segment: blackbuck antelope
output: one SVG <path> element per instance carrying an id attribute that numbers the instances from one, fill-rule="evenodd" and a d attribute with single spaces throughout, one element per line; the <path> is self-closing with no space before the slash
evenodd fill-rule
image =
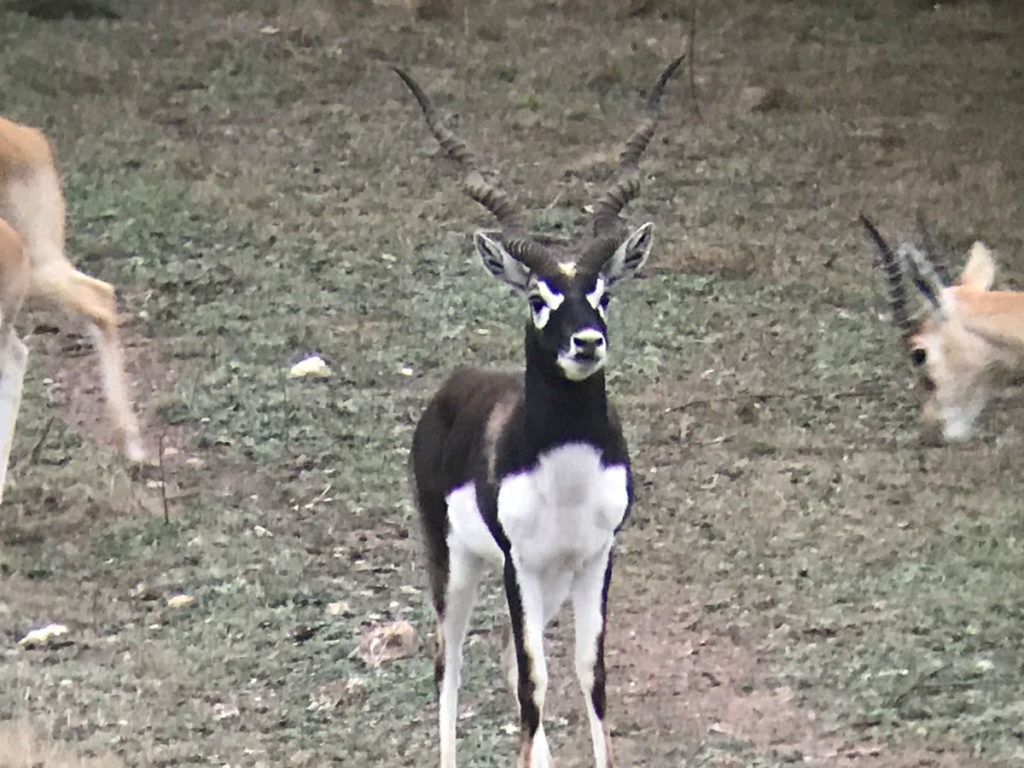
<path id="1" fill-rule="evenodd" d="M 1024 362 L 1024 292 L 990 290 L 995 276 L 995 262 L 989 249 L 980 240 L 972 245 L 965 267 L 952 285 L 947 285 L 929 252 L 935 249 L 923 223 L 919 221 L 924 250 L 911 242 L 904 243 L 894 252 L 869 220 L 862 215 L 861 221 L 881 254 L 892 318 L 909 350 L 912 364 L 920 370 L 920 384 L 923 391 L 922 420 L 929 429 L 939 428 L 946 441 L 968 440 L 977 418 L 995 389 Z M 925 307 L 923 318 L 908 310 L 906 282 L 908 278 L 923 299 Z"/>
<path id="2" fill-rule="evenodd" d="M 65 206 L 51 148 L 45 137 L 37 130 L 0 118 L 0 225 L 0 257 L 3 271 L 0 275 L 0 331 L 3 357 L 0 361 L 0 417 L 1 473 L 5 473 L 18 410 L 27 352 L 13 330 L 12 323 L 21 298 L 41 297 L 87 318 L 100 358 L 100 366 L 109 414 L 120 446 L 132 461 L 146 458 L 124 375 L 113 286 L 77 271 L 64 254 Z"/>
<path id="3" fill-rule="evenodd" d="M 507 375 L 466 368 L 456 371 L 430 401 L 414 433 L 411 455 L 412 485 L 425 537 L 433 601 L 439 623 L 435 678 L 439 696 L 440 764 L 444 768 L 456 766 L 456 724 L 462 648 L 479 581 L 487 564 L 501 565 L 512 628 L 511 652 L 506 655 L 508 681 L 518 700 L 520 720 L 519 768 L 545 768 L 552 763 L 542 718 L 548 676 L 544 652 L 544 627 L 569 596 L 575 623 L 575 667 L 585 698 L 595 763 L 600 768 L 612 765 L 608 728 L 605 723 L 605 622 L 614 535 L 625 519 L 632 499 L 628 450 L 616 415 L 607 400 L 604 371 L 608 352 L 607 314 L 612 288 L 643 265 L 652 245 L 652 223 L 630 229 L 619 213 L 640 191 L 638 161 L 653 135 L 662 91 L 682 59 L 669 65 L 650 92 L 642 122 L 625 145 L 616 182 L 593 206 L 593 235 L 583 244 L 529 234 L 511 197 L 480 175 L 473 153 L 442 122 L 428 98 L 407 73 L 396 70 L 416 98 L 436 139 L 465 172 L 464 190 L 496 218 L 502 229 L 474 233 L 475 246 L 487 270 L 525 297 L 530 311 L 525 333 L 525 374 Z"/>

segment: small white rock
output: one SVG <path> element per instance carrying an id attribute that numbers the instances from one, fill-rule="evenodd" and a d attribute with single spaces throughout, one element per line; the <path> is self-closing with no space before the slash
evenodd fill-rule
<path id="1" fill-rule="evenodd" d="M 171 608 L 178 608 L 185 607 L 192 604 L 196 599 L 191 595 L 185 594 L 178 594 L 167 599 L 167 606 Z"/>
<path id="2" fill-rule="evenodd" d="M 351 607 L 347 602 L 343 601 L 328 603 L 325 608 L 325 613 L 330 616 L 343 616 L 351 613 Z"/>
<path id="3" fill-rule="evenodd" d="M 311 376 L 317 378 L 326 378 L 332 376 L 332 371 L 322 358 L 317 355 L 311 355 L 298 362 L 292 366 L 289 372 L 289 378 L 298 378 Z"/>
<path id="4" fill-rule="evenodd" d="M 67 626 L 55 623 L 51 623 L 43 627 L 32 630 L 24 637 L 19 641 L 19 645 L 27 648 L 45 645 L 58 637 L 68 634 L 68 630 Z"/>

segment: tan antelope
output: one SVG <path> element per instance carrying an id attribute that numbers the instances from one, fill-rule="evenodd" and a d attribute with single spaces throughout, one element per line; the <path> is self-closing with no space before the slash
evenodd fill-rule
<path id="1" fill-rule="evenodd" d="M 0 503 L 2 501 L 17 415 L 20 407 L 23 381 L 28 351 L 19 338 L 13 325 L 21 305 L 28 293 L 30 281 L 30 268 L 22 240 L 10 225 L 0 218 Z"/>
<path id="2" fill-rule="evenodd" d="M 11 327 L 21 298 L 44 298 L 86 318 L 99 354 L 100 367 L 107 406 L 118 444 L 130 460 L 141 461 L 146 456 L 124 374 L 113 286 L 77 271 L 65 255 L 65 205 L 52 151 L 46 138 L 37 130 L 0 118 L 0 223 L 4 224 L 2 240 L 3 282 L 0 286 L 0 330 L 4 351 L 0 366 L 0 443 L 3 447 L 1 472 L 5 474 L 18 408 L 27 352 Z"/>
<path id="3" fill-rule="evenodd" d="M 422 108 L 427 124 L 446 152 L 463 167 L 465 193 L 495 216 L 502 229 L 474 233 L 475 246 L 487 271 L 525 297 L 529 312 L 525 333 L 525 371 L 515 375 L 468 369 L 457 370 L 432 398 L 415 430 L 410 460 L 413 490 L 425 538 L 432 597 L 438 620 L 438 651 L 434 670 L 439 700 L 440 766 L 455 768 L 457 703 L 463 645 L 477 588 L 487 565 L 501 567 L 512 628 L 512 648 L 505 673 L 518 700 L 520 727 L 519 768 L 548 768 L 552 762 L 542 720 L 548 678 L 544 650 L 545 626 L 568 597 L 572 602 L 575 630 L 575 669 L 584 694 L 595 766 L 608 768 L 612 763 L 606 708 L 604 650 L 607 596 L 611 576 L 613 537 L 627 516 L 632 496 L 629 454 L 617 417 L 607 398 L 604 372 L 608 357 L 607 313 L 612 289 L 644 264 L 652 244 L 652 223 L 630 228 L 619 213 L 640 192 L 638 161 L 653 135 L 662 91 L 682 59 L 670 63 L 649 94 L 643 119 L 621 155 L 618 181 L 594 204 L 593 234 L 581 243 L 530 234 L 524 227 L 516 205 L 504 191 L 483 179 L 469 148 L 444 125 L 425 94 L 407 73 L 397 71 Z"/>
<path id="4" fill-rule="evenodd" d="M 920 383 L 923 391 L 922 420 L 928 428 L 939 428 L 945 440 L 958 441 L 970 438 L 975 421 L 994 391 L 1024 363 L 1024 292 L 991 290 L 995 275 L 995 263 L 991 252 L 980 240 L 972 245 L 965 268 L 951 286 L 945 283 L 928 252 L 934 250 L 926 229 L 919 223 L 926 251 L 909 242 L 903 244 L 894 252 L 867 218 L 862 215 L 861 220 L 881 254 L 893 320 L 909 349 L 912 364 L 920 370 Z M 922 319 L 912 316 L 907 307 L 906 279 L 911 281 L 927 307 Z"/>

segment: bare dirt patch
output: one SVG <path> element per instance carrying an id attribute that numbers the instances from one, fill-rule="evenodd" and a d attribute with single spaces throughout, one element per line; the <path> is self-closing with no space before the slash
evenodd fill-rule
<path id="1" fill-rule="evenodd" d="M 800 694 L 779 678 L 770 661 L 751 644 L 746 626 L 719 627 L 705 605 L 655 601 L 643 604 L 641 610 L 617 611 L 609 641 L 615 647 L 613 677 L 628 681 L 616 706 L 630 725 L 618 742 L 620 753 L 629 764 L 644 756 L 643 740 L 648 733 L 686 732 L 692 745 L 689 760 L 710 749 L 712 745 L 737 741 L 750 744 L 783 763 L 864 768 L 951 768 L 955 766 L 990 767 L 997 763 L 970 758 L 957 751 L 950 754 L 913 744 L 894 746 L 856 736 L 824 720 L 821 713 L 800 704 Z M 740 757 L 728 757 L 724 750 L 714 765 L 743 766 Z M 673 584 L 647 585 L 651 593 L 663 596 L 674 592 Z"/>

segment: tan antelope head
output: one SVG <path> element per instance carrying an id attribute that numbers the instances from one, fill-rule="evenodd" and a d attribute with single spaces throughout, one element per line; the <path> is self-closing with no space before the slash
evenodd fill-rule
<path id="1" fill-rule="evenodd" d="M 935 246 L 920 218 L 918 224 L 924 248 L 906 241 L 894 253 L 872 223 L 862 214 L 861 220 L 881 255 L 892 318 L 908 348 L 912 365 L 918 370 L 923 399 L 921 417 L 927 428 L 939 428 L 944 439 L 956 442 L 970 438 L 975 421 L 992 395 L 1024 361 L 1024 291 L 991 290 L 995 275 L 995 264 L 991 251 L 979 240 L 972 245 L 965 268 L 950 286 L 933 263 Z M 908 308 L 907 280 L 922 299 L 923 312 L 912 313 Z"/>

